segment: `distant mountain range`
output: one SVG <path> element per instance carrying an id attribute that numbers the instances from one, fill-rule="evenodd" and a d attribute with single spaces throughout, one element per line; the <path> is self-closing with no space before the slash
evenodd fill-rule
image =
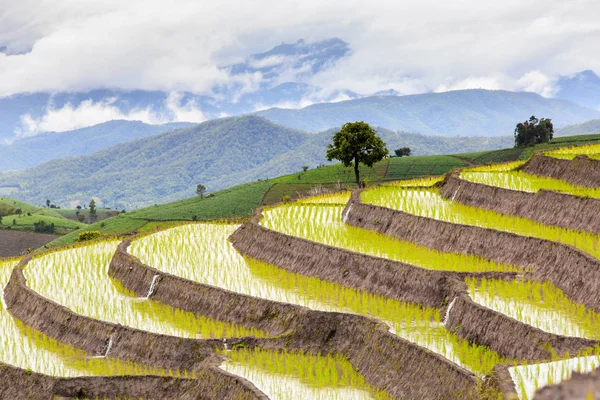
<path id="1" fill-rule="evenodd" d="M 567 100 L 545 98 L 535 93 L 481 90 L 477 89 L 404 96 L 376 96 L 334 103 L 315 104 L 298 110 L 272 108 L 256 114 L 282 125 L 311 132 L 316 132 L 339 126 L 348 121 L 364 120 L 370 124 L 397 130 L 416 132 L 428 135 L 459 136 L 504 136 L 513 134 L 516 123 L 533 116 L 552 118 L 556 128 L 585 121 L 600 117 L 600 111 L 580 106 Z"/>
<path id="2" fill-rule="evenodd" d="M 592 70 L 587 70 L 568 77 L 561 77 L 558 79 L 557 86 L 558 90 L 555 96 L 559 98 L 569 99 L 570 100 L 581 105 L 596 109 L 600 109 L 600 78 Z"/>
<path id="3" fill-rule="evenodd" d="M 15 141 L 11 144 L 0 144 L 0 171 L 25 169 L 53 159 L 90 154 L 115 145 L 137 139 L 147 137 L 164 132 L 195 125 L 191 123 L 171 123 L 159 125 L 151 125 L 136 121 L 128 121 L 116 120 L 72 131 L 45 133 Z"/>
<path id="4" fill-rule="evenodd" d="M 600 119 L 596 119 L 579 124 L 571 125 L 555 130 L 555 137 L 564 136 L 569 136 L 591 134 L 600 134 Z"/>
<path id="5" fill-rule="evenodd" d="M 210 192 L 245 182 L 297 172 L 304 164 L 312 168 L 325 162 L 325 148 L 335 130 L 311 134 L 278 125 L 256 115 L 220 119 L 120 144 L 93 154 L 50 161 L 26 171 L 0 174 L 0 193 L 7 188 L 14 188 L 9 196 L 40 205 L 48 198 L 58 205 L 65 206 L 88 202 L 93 197 L 98 197 L 104 206 L 130 209 L 193 196 L 196 184 L 203 183 Z M 378 132 L 391 150 L 406 146 L 411 147 L 415 153 L 421 155 L 485 150 L 511 146 L 513 137 L 491 138 L 457 138 L 429 137 L 417 134 L 394 132 L 379 127 Z"/>
<path id="6" fill-rule="evenodd" d="M 34 135 L 41 132 L 73 130 L 113 119 L 139 120 L 151 124 L 158 124 L 175 121 L 200 122 L 225 116 L 234 116 L 264 110 L 260 115 L 290 126 L 312 131 L 318 131 L 338 126 L 341 120 L 334 117 L 318 117 L 317 121 L 299 121 L 293 110 L 287 110 L 284 117 L 280 109 L 297 109 L 308 105 L 368 98 L 365 103 L 348 103 L 341 106 L 322 105 L 352 120 L 358 118 L 368 120 L 375 124 L 391 128 L 440 135 L 488 135 L 507 134 L 508 118 L 513 126 L 516 121 L 524 119 L 534 112 L 554 119 L 560 126 L 596 118 L 583 112 L 559 113 L 552 107 L 526 107 L 521 114 L 514 112 L 503 122 L 491 114 L 493 109 L 485 110 L 484 105 L 472 110 L 477 114 L 449 112 L 469 103 L 467 98 L 448 98 L 457 106 L 434 102 L 429 107 L 421 102 L 436 99 L 435 94 L 430 93 L 421 98 L 403 97 L 396 102 L 407 102 L 400 108 L 378 100 L 380 96 L 394 97 L 402 94 L 392 89 L 382 90 L 373 94 L 352 92 L 344 89 L 328 90 L 310 84 L 311 77 L 343 64 L 352 51 L 349 44 L 339 39 L 334 38 L 312 43 L 300 40 L 295 43 L 283 43 L 265 52 L 250 55 L 240 62 L 219 67 L 230 74 L 231 79 L 223 84 L 216 84 L 207 96 L 187 92 L 169 93 L 160 91 L 100 89 L 87 92 L 27 93 L 0 98 L 0 143 L 14 138 Z M 600 78 L 592 71 L 584 71 L 575 75 L 558 79 L 556 97 L 570 100 L 582 106 L 600 109 Z M 341 112 L 338 107 L 350 107 L 354 104 L 367 104 L 368 110 L 358 117 L 353 108 Z M 478 119 L 491 117 L 489 125 Z M 422 112 L 430 112 L 429 116 L 418 114 Z M 309 114 L 305 109 L 299 115 Z M 421 123 L 428 118 L 433 121 Z"/>

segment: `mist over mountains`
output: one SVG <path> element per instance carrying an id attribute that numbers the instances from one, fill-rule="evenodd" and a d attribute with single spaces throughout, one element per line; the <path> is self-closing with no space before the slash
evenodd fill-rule
<path id="1" fill-rule="evenodd" d="M 329 89 L 313 84 L 314 78 L 333 71 L 344 64 L 352 54 L 351 44 L 335 38 L 311 43 L 301 40 L 294 43 L 283 43 L 267 51 L 248 55 L 241 61 L 219 67 L 231 77 L 228 82 L 215 84 L 210 93 L 198 94 L 183 90 L 178 92 L 100 88 L 84 92 L 22 93 L 0 99 L 0 143 L 51 131 L 70 131 L 112 120 L 135 120 L 150 124 L 162 124 L 172 122 L 201 122 L 219 117 L 239 115 L 256 112 L 276 122 L 311 131 L 327 129 L 340 125 L 340 118 L 316 116 L 317 121 L 299 121 L 301 115 L 315 115 L 318 105 L 344 116 L 352 115 L 351 120 L 362 119 L 393 129 L 440 135 L 489 135 L 506 134 L 507 124 L 498 125 L 492 109 L 481 109 L 476 112 L 489 112 L 486 116 L 491 122 L 488 126 L 480 121 L 472 125 L 479 118 L 452 113 L 470 101 L 466 98 L 459 98 L 461 94 L 448 95 L 452 104 L 432 104 L 425 112 L 423 102 L 436 98 L 435 93 L 425 93 L 433 97 L 416 98 L 409 96 L 384 102 L 378 97 L 403 95 L 397 89 L 383 88 L 374 93 L 358 93 L 344 89 Z M 600 109 L 600 78 L 592 71 L 584 71 L 572 76 L 558 77 L 554 85 L 555 98 L 566 99 L 584 107 Z M 589 111 L 575 110 L 572 105 L 566 106 L 571 110 L 561 114 L 552 107 L 525 108 L 521 114 L 511 113 L 510 117 L 518 121 L 527 118 L 531 110 L 553 119 L 560 127 L 598 117 Z M 410 114 L 428 112 L 433 122 L 423 124 L 419 122 L 424 116 Z M 353 113 L 364 105 L 368 110 L 359 115 Z M 346 103 L 342 101 L 360 99 L 366 102 Z M 297 112 L 294 110 L 315 105 L 307 110 Z M 327 105 L 328 102 L 343 102 L 339 105 Z M 464 129 L 454 126 L 463 123 Z M 480 131 L 492 127 L 491 132 Z M 452 114 L 446 123 L 448 112 Z M 401 102 L 403 109 L 398 109 Z"/>

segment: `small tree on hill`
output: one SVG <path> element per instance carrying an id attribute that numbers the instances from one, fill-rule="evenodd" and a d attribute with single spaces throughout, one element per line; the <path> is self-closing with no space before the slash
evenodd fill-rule
<path id="1" fill-rule="evenodd" d="M 46 203 L 46 204 L 49 209 L 51 202 L 49 199 L 48 199 L 47 198 Z"/>
<path id="2" fill-rule="evenodd" d="M 97 215 L 96 207 L 96 203 L 94 199 L 92 199 L 89 204 L 89 216 L 91 221 L 93 221 L 96 219 Z"/>
<path id="3" fill-rule="evenodd" d="M 515 142 L 515 147 L 540 143 L 544 143 L 550 141 L 553 137 L 554 130 L 553 125 L 550 119 L 543 118 L 539 120 L 534 116 L 531 116 L 529 120 L 517 124 L 514 132 Z"/>
<path id="4" fill-rule="evenodd" d="M 406 156 L 410 156 L 411 152 L 411 149 L 407 147 L 403 147 L 395 150 L 395 155 L 399 157 Z"/>
<path id="5" fill-rule="evenodd" d="M 376 134 L 373 128 L 363 121 L 344 124 L 339 132 L 334 135 L 332 139 L 333 143 L 327 146 L 326 158 L 330 161 L 337 159 L 346 167 L 353 165 L 354 169 L 355 177 L 358 187 L 364 187 L 360 180 L 359 165 L 361 163 L 369 167 L 381 160 L 389 153 L 385 143 Z"/>
<path id="6" fill-rule="evenodd" d="M 204 185 L 200 184 L 198 184 L 196 190 L 196 194 L 202 198 L 206 190 L 206 187 Z"/>

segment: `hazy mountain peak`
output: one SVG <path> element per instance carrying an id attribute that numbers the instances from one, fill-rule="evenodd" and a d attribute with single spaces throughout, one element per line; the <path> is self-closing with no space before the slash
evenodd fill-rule
<path id="1" fill-rule="evenodd" d="M 571 76 L 560 77 L 557 83 L 558 90 L 555 97 L 564 98 L 585 106 L 597 109 L 600 109 L 600 78 L 593 70 L 585 70 Z"/>

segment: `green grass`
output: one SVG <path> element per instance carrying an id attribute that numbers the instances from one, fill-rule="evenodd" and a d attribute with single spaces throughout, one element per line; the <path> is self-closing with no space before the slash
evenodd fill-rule
<path id="1" fill-rule="evenodd" d="M 425 156 L 403 157 L 394 157 L 390 159 L 389 167 L 385 177 L 385 181 L 402 180 L 419 178 L 434 175 L 441 175 L 450 172 L 452 169 L 467 166 L 467 163 L 454 157 L 442 155 L 440 156 Z"/>
<path id="2" fill-rule="evenodd" d="M 84 224 L 61 217 L 57 217 L 35 214 L 29 216 L 25 214 L 20 215 L 11 215 L 2 217 L 2 222 L 0 225 L 3 228 L 8 228 L 23 231 L 34 231 L 34 223 L 41 221 L 43 221 L 47 224 L 55 224 L 56 233 L 61 233 L 63 234 L 77 230 L 85 226 Z M 13 221 L 17 223 L 13 225 Z"/>
<path id="3" fill-rule="evenodd" d="M 202 199 L 195 197 L 166 204 L 153 206 L 127 213 L 87 226 L 83 230 L 98 230 L 105 235 L 124 235 L 152 229 L 154 225 L 145 225 L 151 222 L 170 221 L 203 221 L 244 218 L 252 215 L 255 208 L 261 205 L 272 205 L 282 202 L 283 198 L 288 196 L 293 200 L 305 196 L 329 191 L 350 190 L 356 188 L 353 169 L 337 164 L 312 169 L 272 179 L 240 185 L 214 193 L 215 197 Z M 584 135 L 580 137 L 564 137 L 555 140 L 551 143 L 524 148 L 511 148 L 499 150 L 458 154 L 451 156 L 444 155 L 426 156 L 392 157 L 375 164 L 372 168 L 360 165 L 361 179 L 366 179 L 368 186 L 395 181 L 414 179 L 446 174 L 453 169 L 475 164 L 499 163 L 526 159 L 537 149 L 547 149 L 563 146 L 570 141 L 585 144 L 600 140 L 600 135 Z M 77 240 L 77 231 L 50 243 L 51 247 L 69 244 Z M 57 210 L 64 215 L 69 215 L 74 211 Z"/>
<path id="4" fill-rule="evenodd" d="M 0 216 L 2 216 L 14 214 L 17 209 L 21 209 L 24 213 L 29 212 L 33 212 L 37 211 L 42 208 L 21 201 L 6 197 L 2 197 L 0 200 Z"/>
<path id="5" fill-rule="evenodd" d="M 579 135 L 554 138 L 550 143 L 563 144 L 568 143 L 587 142 L 600 141 L 600 133 L 595 134 Z"/>

